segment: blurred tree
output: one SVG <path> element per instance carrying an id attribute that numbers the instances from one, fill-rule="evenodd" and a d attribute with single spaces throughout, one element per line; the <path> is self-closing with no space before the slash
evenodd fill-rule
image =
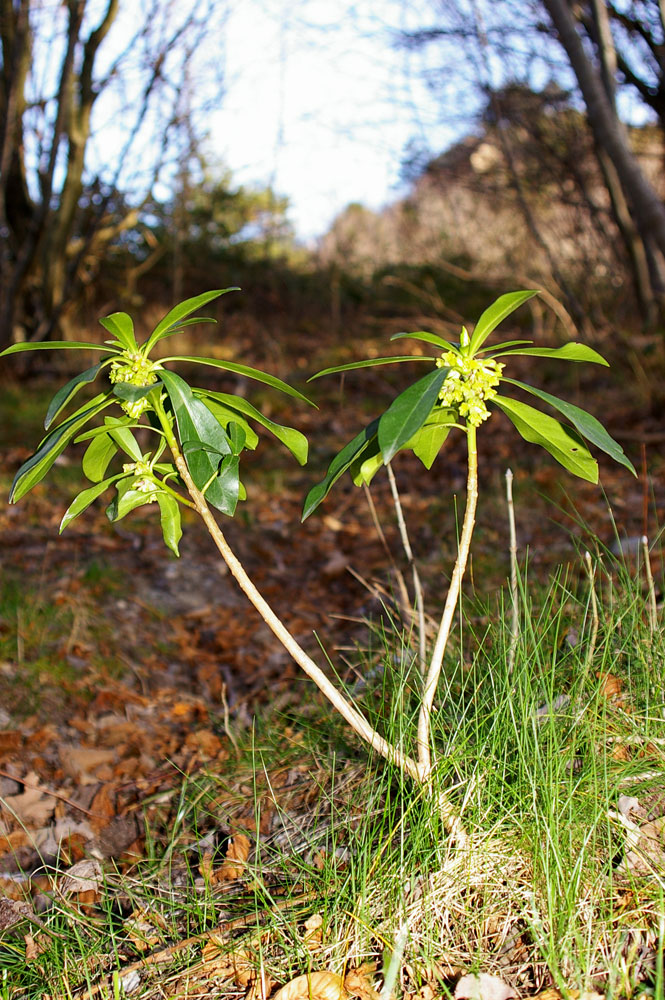
<path id="1" fill-rule="evenodd" d="M 139 208 L 182 147 L 184 133 L 188 142 L 204 133 L 206 110 L 219 99 L 221 86 L 219 49 L 225 0 L 149 0 L 136 6 L 113 0 L 69 0 L 50 6 L 39 0 L 0 0 L 0 347 L 15 338 L 39 340 L 49 338 L 62 321 L 64 310 L 81 285 L 94 279 L 103 250 L 123 230 L 136 224 Z M 182 94 L 198 94 L 197 104 L 183 108 Z M 214 59 L 204 40 L 215 36 Z"/>
<path id="2" fill-rule="evenodd" d="M 567 154 L 558 135 L 561 177 L 582 191 L 577 155 L 581 141 L 598 162 L 614 223 L 618 230 L 643 318 L 651 326 L 665 310 L 665 210 L 655 177 L 645 166 L 646 156 L 637 157 L 634 145 L 642 139 L 662 148 L 662 133 L 654 144 L 654 129 L 628 129 L 619 115 L 619 108 L 640 119 L 658 117 L 661 134 L 665 107 L 665 8 L 660 0 L 521 0 L 431 0 L 399 32 L 400 43 L 410 50 L 429 54 L 428 79 L 445 94 L 451 89 L 450 64 L 454 64 L 458 95 L 451 116 L 462 106 L 484 105 L 483 125 L 494 127 L 513 180 L 527 229 L 549 258 L 553 276 L 564 289 L 556 245 L 550 243 L 521 172 L 522 144 L 517 134 L 501 128 L 502 122 L 527 124 L 532 143 L 537 138 L 547 155 L 542 161 L 553 163 L 551 137 L 544 128 L 543 104 L 528 93 L 543 92 L 542 79 L 556 81 L 551 85 L 571 94 L 571 109 L 584 107 L 590 139 L 583 140 L 578 119 L 556 113 L 557 122 L 567 122 L 569 139 L 575 144 Z M 603 208 L 586 188 L 586 205 L 593 219 L 602 225 Z M 431 56 L 434 47 L 442 54 L 440 79 L 433 70 Z M 608 241 L 614 237 L 611 227 L 607 229 Z"/>
<path id="3" fill-rule="evenodd" d="M 169 279 L 178 295 L 183 295 L 187 278 L 197 274 L 199 284 L 207 273 L 213 284 L 220 264 L 232 262 L 236 265 L 259 260 L 293 257 L 297 253 L 292 226 L 287 217 L 288 199 L 278 195 L 269 187 L 252 188 L 235 185 L 230 171 L 218 165 L 211 165 L 198 153 L 182 161 L 171 196 L 164 201 L 152 200 L 146 206 L 134 231 L 135 239 L 130 247 L 133 263 L 141 270 L 142 262 L 158 252 L 170 269 Z"/>
<path id="4" fill-rule="evenodd" d="M 621 11 L 602 0 L 590 0 L 571 9 L 567 0 L 543 0 L 559 41 L 566 53 L 583 98 L 599 161 L 612 203 L 617 223 L 632 264 L 637 295 L 647 324 L 651 325 L 665 313 L 665 206 L 631 148 L 627 131 L 617 111 L 618 51 L 612 31 L 611 12 L 618 23 L 622 24 Z M 662 4 L 651 0 L 627 4 L 625 22 L 629 29 L 624 33 L 630 42 L 621 58 L 623 76 L 643 99 L 645 92 L 651 97 L 647 103 L 657 111 L 663 96 L 665 11 Z M 643 43 L 639 48 L 654 55 L 657 83 L 655 87 L 648 85 L 646 74 L 638 76 L 631 68 L 636 33 Z M 655 42 L 656 23 L 660 26 L 660 41 Z"/>

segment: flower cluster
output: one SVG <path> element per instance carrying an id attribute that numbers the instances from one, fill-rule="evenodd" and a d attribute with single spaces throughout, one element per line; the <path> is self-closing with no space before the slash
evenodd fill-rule
<path id="1" fill-rule="evenodd" d="M 138 492 L 146 494 L 146 503 L 151 503 L 157 501 L 157 494 L 160 492 L 159 488 L 152 478 L 152 471 L 148 462 L 144 461 L 139 461 L 134 463 L 127 463 L 123 464 L 123 472 L 128 473 L 134 473 L 137 477 L 132 484 L 132 488 Z"/>
<path id="2" fill-rule="evenodd" d="M 109 378 L 112 383 L 126 383 L 139 387 L 147 387 L 158 381 L 155 372 L 155 364 L 147 359 L 139 352 L 124 352 L 119 359 L 113 361 L 110 367 Z M 122 408 L 131 418 L 138 419 L 141 415 L 150 405 L 146 397 L 133 401 L 126 400 L 121 403 Z"/>
<path id="3" fill-rule="evenodd" d="M 448 350 L 436 361 L 437 367 L 448 367 L 450 370 L 440 391 L 439 398 L 443 404 L 457 408 L 459 415 L 465 418 L 471 426 L 477 427 L 491 415 L 484 402 L 496 396 L 501 373 L 505 365 L 492 359 L 468 358 Z"/>

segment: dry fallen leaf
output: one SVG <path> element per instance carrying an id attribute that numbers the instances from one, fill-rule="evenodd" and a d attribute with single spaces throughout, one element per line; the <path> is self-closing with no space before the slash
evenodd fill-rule
<path id="1" fill-rule="evenodd" d="M 342 977 L 334 973 L 326 971 L 319 971 L 299 976 L 279 989 L 273 996 L 271 1000 L 346 1000 L 347 994 Z"/>
<path id="2" fill-rule="evenodd" d="M 345 987 L 349 994 L 362 1000 L 379 1000 L 379 994 L 375 989 L 373 985 L 373 979 L 376 972 L 376 965 L 372 962 L 363 963 L 359 968 L 349 970 L 344 980 Z"/>
<path id="3" fill-rule="evenodd" d="M 599 671 L 596 675 L 600 682 L 600 694 L 605 698 L 610 699 L 617 696 L 621 693 L 623 681 L 620 678 L 610 673 L 603 673 Z"/>
<path id="4" fill-rule="evenodd" d="M 39 787 L 39 776 L 33 771 L 25 777 L 25 790 L 20 794 L 6 797 L 1 804 L 3 815 L 15 815 L 22 825 L 33 827 L 44 827 L 53 814 L 57 800 Z"/>
<path id="5" fill-rule="evenodd" d="M 307 948 L 311 951 L 317 950 L 322 941 L 322 932 L 323 918 L 321 913 L 315 913 L 306 920 L 304 924 L 304 942 Z"/>
<path id="6" fill-rule="evenodd" d="M 250 852 L 250 840 L 245 834 L 238 834 L 231 839 L 227 849 L 225 859 L 222 865 L 213 875 L 212 881 L 216 883 L 226 881 L 231 881 L 241 877 Z"/>
<path id="7" fill-rule="evenodd" d="M 494 1000 L 507 1000 L 517 996 L 516 991 L 500 978 L 484 973 L 477 975 L 470 974 L 462 977 L 457 983 L 454 993 L 455 1000 Z"/>

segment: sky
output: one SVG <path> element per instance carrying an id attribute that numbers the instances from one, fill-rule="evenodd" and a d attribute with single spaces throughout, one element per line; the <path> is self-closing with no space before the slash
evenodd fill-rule
<path id="1" fill-rule="evenodd" d="M 348 7 L 345 0 L 245 0 L 232 8 L 226 28 L 225 60 L 226 94 L 210 125 L 210 145 L 232 171 L 237 183 L 271 183 L 278 194 L 289 196 L 290 216 L 299 239 L 307 241 L 325 232 L 335 217 L 349 202 L 360 202 L 375 210 L 400 195 L 400 164 L 408 142 L 426 131 L 431 143 L 436 113 L 435 102 L 415 73 L 409 72 L 406 55 L 392 46 L 386 24 L 399 23 L 400 4 L 394 0 L 381 0 L 368 5 L 373 11 L 364 16 Z M 442 147 L 453 138 L 450 130 L 439 129 L 435 140 Z"/>

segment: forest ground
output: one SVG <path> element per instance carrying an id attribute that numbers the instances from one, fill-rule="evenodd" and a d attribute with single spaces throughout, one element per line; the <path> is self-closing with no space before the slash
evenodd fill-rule
<path id="1" fill-rule="evenodd" d="M 182 841 L 199 844 L 199 877 L 234 886 L 247 862 L 250 840 L 270 832 L 268 797 L 277 795 L 292 818 L 316 811 L 314 799 L 330 795 L 330 747 L 357 786 L 364 782 L 366 753 L 340 728 L 238 591 L 201 526 L 187 516 L 179 561 L 166 552 L 155 517 L 138 515 L 111 526 L 99 502 L 59 537 L 58 523 L 75 490 L 80 471 L 75 454 L 63 456 L 52 476 L 16 506 L 0 506 L 2 601 L 0 608 L 0 795 L 6 803 L 0 835 L 0 889 L 9 899 L 48 914 L 55 886 L 90 862 L 128 874 L 165 848 L 184 785 L 214 775 L 219 785 L 214 807 L 219 829 L 182 829 Z M 381 542 L 364 493 L 345 482 L 303 526 L 299 519 L 304 494 L 323 474 L 333 452 L 385 405 L 397 376 L 377 369 L 313 384 L 319 411 L 273 399 L 271 415 L 307 433 L 312 457 L 304 470 L 262 441 L 246 472 L 249 498 L 225 531 L 256 583 L 304 647 L 323 663 L 320 642 L 349 686 L 364 684 L 362 671 L 379 658 L 369 623 L 395 612 L 396 567 L 406 571 L 387 482 L 380 474 L 370 490 L 387 544 Z M 601 458 L 601 488 L 573 479 L 547 456 L 522 441 L 499 413 L 480 434 L 480 505 L 466 594 L 473 629 L 492 624 L 487 610 L 510 572 L 504 470 L 513 468 L 520 561 L 541 593 L 565 566 L 571 592 L 584 577 L 582 552 L 623 543 L 629 566 L 642 533 L 652 540 L 652 568 L 659 589 L 664 576 L 659 527 L 665 523 L 665 468 L 658 405 L 641 398 L 632 372 L 579 369 L 572 373 L 547 368 L 539 384 L 596 414 L 619 439 L 641 474 L 638 479 Z M 432 615 L 440 608 L 456 550 L 455 497 L 464 498 L 465 470 L 462 438 L 449 441 L 429 475 L 410 454 L 398 457 L 394 471 Z M 4 496 L 12 476 L 40 439 L 39 419 L 50 396 L 66 377 L 4 383 L 0 460 Z M 263 344 L 244 344 L 245 359 L 294 382 L 324 366 L 385 349 L 383 339 L 367 333 L 353 342 L 308 342 L 295 333 L 272 351 Z M 123 899 L 124 965 L 128 968 L 171 940 L 162 928 L 127 929 L 141 907 Z M 256 976 L 239 974 L 237 955 L 224 975 L 217 966 L 219 992 L 158 994 L 143 982 L 141 995 L 261 995 Z M 94 915 L 101 896 L 100 877 L 88 868 L 82 882 L 67 890 L 67 907 Z M 377 975 L 358 961 L 356 995 L 372 998 Z M 34 928 L 22 934 L 25 968 L 41 966 Z M 6 987 L 6 997 L 39 995 L 27 971 Z M 411 970 L 404 989 L 427 999 L 426 982 Z M 433 994 L 456 980 L 449 970 L 430 980 Z M 257 745 L 268 754 L 271 766 L 255 779 Z M 92 990 L 95 979 L 70 969 L 71 984 Z M 542 969 L 522 992 L 554 985 Z M 465 971 L 475 963 L 471 953 L 455 967 Z M 258 800 L 265 801 L 262 825 L 255 815 Z"/>

